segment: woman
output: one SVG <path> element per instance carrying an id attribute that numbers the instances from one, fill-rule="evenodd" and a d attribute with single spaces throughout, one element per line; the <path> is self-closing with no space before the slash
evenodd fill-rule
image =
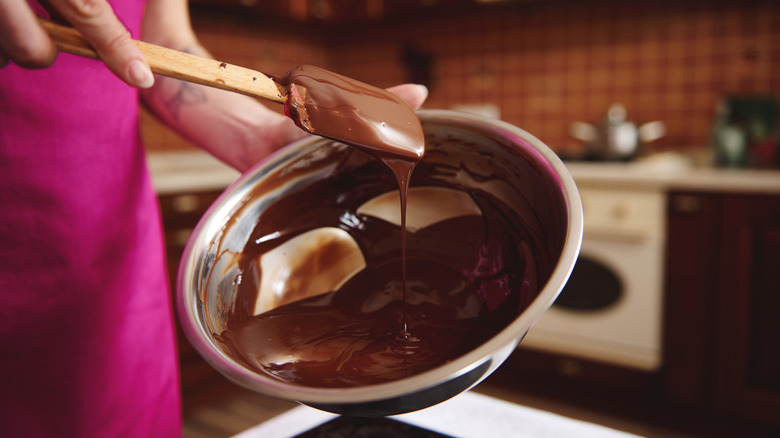
<path id="1" fill-rule="evenodd" d="M 209 56 L 198 43 L 189 22 L 186 0 L 114 0 L 49 0 L 46 8 L 20 0 L 1 0 L 0 5 L 0 67 L 0 129 L 0 380 L 0 420 L 4 436 L 156 437 L 181 436 L 180 402 L 172 316 L 164 267 L 160 219 L 155 194 L 149 180 L 137 127 L 139 95 L 163 121 L 220 159 L 243 171 L 276 149 L 304 135 L 291 121 L 248 97 L 152 75 L 143 56 L 132 42 L 131 37 L 203 56 Z M 35 15 L 61 17 L 83 33 L 105 63 L 58 53 L 36 20 Z M 408 84 L 391 89 L 417 108 L 425 98 L 426 89 Z"/>

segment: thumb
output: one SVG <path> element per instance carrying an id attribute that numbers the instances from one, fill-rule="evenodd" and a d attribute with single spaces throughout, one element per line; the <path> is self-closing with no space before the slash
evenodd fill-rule
<path id="1" fill-rule="evenodd" d="M 64 18 L 80 31 L 86 40 L 93 46 L 100 58 L 113 73 L 128 84 L 136 87 L 145 88 L 151 87 L 154 83 L 154 77 L 143 55 L 132 39 L 129 32 L 116 16 L 112 8 L 106 0 L 50 0 L 51 4 L 61 13 Z"/>
<path id="2" fill-rule="evenodd" d="M 387 91 L 391 92 L 405 101 L 414 109 L 419 109 L 427 98 L 428 96 L 428 90 L 426 86 L 415 84 L 401 84 L 388 88 Z"/>

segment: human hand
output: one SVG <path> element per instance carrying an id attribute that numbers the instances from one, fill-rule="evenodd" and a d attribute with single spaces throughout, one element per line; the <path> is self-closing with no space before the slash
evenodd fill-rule
<path id="1" fill-rule="evenodd" d="M 409 104 L 414 110 L 419 109 L 427 98 L 428 94 L 428 90 L 425 86 L 416 84 L 403 84 L 386 89 L 390 92 L 396 95 Z"/>
<path id="2" fill-rule="evenodd" d="M 154 83 L 154 78 L 144 57 L 131 38 L 129 33 L 116 16 L 110 4 L 105 0 L 48 0 L 54 11 L 81 32 L 87 41 L 91 44 L 107 67 L 121 79 L 130 85 L 142 88 L 151 87 Z M 0 0 L 0 68 L 11 62 L 25 68 L 43 68 L 52 65 L 57 55 L 57 48 L 38 22 L 36 15 L 25 0 Z"/>

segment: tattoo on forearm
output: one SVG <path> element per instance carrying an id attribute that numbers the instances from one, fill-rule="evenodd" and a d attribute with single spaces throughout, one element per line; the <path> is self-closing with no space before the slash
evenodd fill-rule
<path id="1" fill-rule="evenodd" d="M 186 81 L 164 78 L 169 81 L 173 87 L 177 87 L 173 93 L 164 102 L 166 106 L 169 110 L 171 115 L 175 120 L 179 120 L 180 112 L 183 107 L 192 106 L 203 104 L 208 101 L 208 96 L 201 86 Z M 185 49 L 184 52 L 189 53 L 195 52 L 190 49 Z"/>
<path id="2" fill-rule="evenodd" d="M 193 106 L 205 103 L 207 100 L 207 95 L 205 91 L 198 86 L 189 82 L 183 81 L 179 81 L 178 88 L 166 101 L 166 105 L 169 109 L 171 116 L 178 120 L 181 109 L 187 106 Z"/>

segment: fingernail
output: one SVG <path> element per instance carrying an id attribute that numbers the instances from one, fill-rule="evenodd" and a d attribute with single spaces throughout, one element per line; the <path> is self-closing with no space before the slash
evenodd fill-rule
<path id="1" fill-rule="evenodd" d="M 148 66 L 140 60 L 135 60 L 130 63 L 128 74 L 132 85 L 141 88 L 149 88 L 154 85 L 154 77 Z"/>
<path id="2" fill-rule="evenodd" d="M 429 90 L 428 90 L 427 86 L 420 84 L 416 84 L 421 90 L 422 93 L 425 98 L 427 98 L 429 94 Z"/>

